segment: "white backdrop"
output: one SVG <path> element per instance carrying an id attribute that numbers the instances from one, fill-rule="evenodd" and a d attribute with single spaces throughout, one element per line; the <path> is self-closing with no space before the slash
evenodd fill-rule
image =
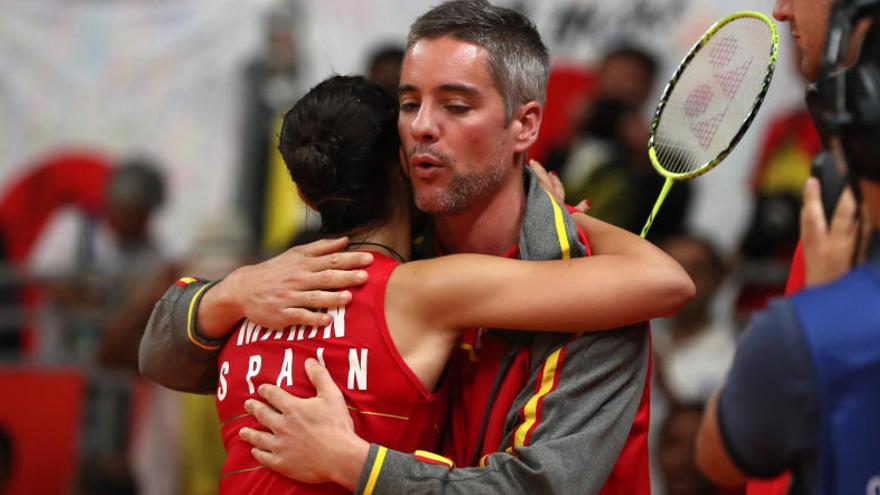
<path id="1" fill-rule="evenodd" d="M 170 200 L 160 219 L 160 237 L 171 252 L 179 252 L 189 245 L 194 229 L 206 215 L 223 214 L 231 198 L 238 165 L 239 87 L 241 63 L 259 49 L 263 17 L 278 0 L 111 0 L 100 2 L 81 0 L 0 0 L 0 188 L 42 155 L 64 144 L 91 145 L 117 154 L 149 150 L 167 167 L 171 189 Z M 722 0 L 702 3 L 694 0 L 523 0 L 498 2 L 520 8 L 536 22 L 556 61 L 590 62 L 607 44 L 625 40 L 643 43 L 662 59 L 665 75 L 713 20 L 736 10 L 750 8 L 770 13 L 771 0 Z M 402 42 L 409 24 L 436 0 L 303 0 L 300 10 L 300 49 L 304 63 L 303 84 L 305 88 L 332 73 L 362 72 L 366 56 L 375 46 L 390 41 Z M 696 204 L 690 223 L 728 250 L 736 244 L 749 214 L 745 180 L 757 153 L 756 144 L 770 116 L 801 99 L 802 85 L 792 72 L 785 40 L 779 69 L 764 108 L 751 131 L 724 165 L 698 180 Z"/>
<path id="2" fill-rule="evenodd" d="M 161 218 L 161 237 L 174 252 L 187 246 L 189 234 L 204 212 L 219 209 L 229 196 L 232 165 L 237 156 L 236 125 L 239 62 L 244 55 L 253 51 L 261 26 L 259 22 L 270 0 L 248 0 L 244 8 L 239 0 L 211 0 L 104 2 L 1 0 L 0 13 L 0 183 L 5 183 L 40 156 L 62 146 L 89 146 L 115 154 L 148 152 L 156 156 L 166 168 L 170 187 L 169 200 Z"/>

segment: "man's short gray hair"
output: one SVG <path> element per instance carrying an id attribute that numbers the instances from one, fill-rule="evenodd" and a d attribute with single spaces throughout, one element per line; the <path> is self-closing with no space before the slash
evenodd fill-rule
<path id="1" fill-rule="evenodd" d="M 478 45 L 488 52 L 488 69 L 504 101 L 506 123 L 511 123 L 517 107 L 530 101 L 536 101 L 543 105 L 546 97 L 546 89 L 549 76 L 549 59 L 547 51 L 535 26 L 528 18 L 513 10 L 492 5 L 484 0 L 453 0 L 441 4 L 419 17 L 411 27 L 407 40 L 407 50 L 421 39 L 434 39 L 446 36 Z"/>

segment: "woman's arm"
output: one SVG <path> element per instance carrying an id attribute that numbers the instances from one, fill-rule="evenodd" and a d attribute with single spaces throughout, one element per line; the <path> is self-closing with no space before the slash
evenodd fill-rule
<path id="1" fill-rule="evenodd" d="M 658 248 L 633 234 L 582 214 L 575 214 L 576 221 L 589 235 L 594 256 L 561 261 L 522 261 L 482 255 L 455 255 L 401 265 L 392 273 L 386 295 L 386 315 L 399 323 L 416 329 L 457 330 L 473 327 L 489 327 L 513 329 L 580 332 L 609 329 L 674 313 L 694 296 L 694 285 L 682 267 Z"/>

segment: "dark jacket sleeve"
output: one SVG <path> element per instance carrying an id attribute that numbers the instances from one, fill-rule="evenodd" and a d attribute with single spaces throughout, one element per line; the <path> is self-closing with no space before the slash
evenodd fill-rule
<path id="1" fill-rule="evenodd" d="M 816 385 L 814 381 L 808 347 L 791 302 L 787 300 L 777 300 L 753 317 L 752 321 L 739 340 L 738 347 L 727 381 L 719 397 L 718 410 L 718 422 L 725 448 L 733 461 L 746 474 L 758 477 L 774 476 L 795 463 L 798 456 L 806 452 L 815 452 L 817 441 L 818 410 L 815 395 Z"/>
<path id="2" fill-rule="evenodd" d="M 139 369 L 143 376 L 171 389 L 187 392 L 210 394 L 216 392 L 217 380 L 217 359 L 223 340 L 209 340 L 201 337 L 195 332 L 197 307 L 201 298 L 214 283 L 190 278 L 184 278 L 173 284 L 156 304 L 152 312 L 139 348 Z"/>
<path id="3" fill-rule="evenodd" d="M 416 456 L 386 449 L 373 444 L 356 492 L 368 494 L 440 493 L 447 494 L 520 493 L 598 493 L 611 472 L 629 434 L 644 391 L 649 363 L 648 332 L 643 324 L 614 331 L 582 335 L 550 353 L 517 398 L 507 417 L 505 445 L 482 461 L 483 467 L 456 468 L 440 463 L 425 461 Z M 522 416 L 522 409 L 542 388 L 538 385 L 558 371 L 558 383 L 543 395 L 539 419 L 524 445 L 517 440 L 517 434 L 527 419 Z"/>

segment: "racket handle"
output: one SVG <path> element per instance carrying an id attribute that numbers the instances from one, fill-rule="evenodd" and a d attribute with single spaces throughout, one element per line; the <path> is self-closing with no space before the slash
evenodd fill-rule
<path id="1" fill-rule="evenodd" d="M 664 202 L 674 182 L 674 180 L 670 178 L 666 178 L 665 182 L 649 216 L 641 232 L 641 237 L 645 238 L 650 228 L 653 223 L 662 203 Z"/>

